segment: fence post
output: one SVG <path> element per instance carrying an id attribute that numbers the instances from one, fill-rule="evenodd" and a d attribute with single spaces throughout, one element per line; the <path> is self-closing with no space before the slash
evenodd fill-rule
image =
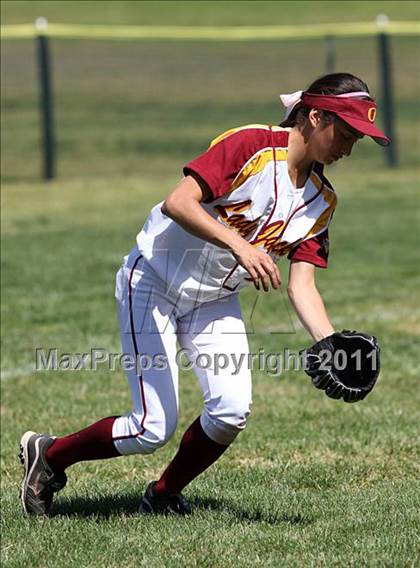
<path id="1" fill-rule="evenodd" d="M 398 162 L 397 157 L 397 143 L 394 125 L 394 103 L 392 79 L 392 74 L 391 47 L 389 35 L 386 31 L 386 27 L 389 21 L 387 15 L 377 15 L 376 22 L 379 28 L 378 39 L 378 50 L 380 79 L 382 95 L 383 119 L 385 134 L 391 138 L 391 144 L 385 148 L 386 160 L 389 167 L 396 167 Z"/>
<path id="2" fill-rule="evenodd" d="M 55 172 L 55 147 L 54 130 L 51 69 L 48 39 L 45 33 L 47 29 L 48 23 L 45 18 L 37 18 L 35 25 L 38 33 L 36 37 L 38 70 L 39 80 L 42 141 L 42 169 L 43 179 L 50 180 L 54 178 Z"/>
<path id="3" fill-rule="evenodd" d="M 330 74 L 334 73 L 336 65 L 336 44 L 335 37 L 330 35 L 325 36 L 326 56 L 326 74 Z"/>

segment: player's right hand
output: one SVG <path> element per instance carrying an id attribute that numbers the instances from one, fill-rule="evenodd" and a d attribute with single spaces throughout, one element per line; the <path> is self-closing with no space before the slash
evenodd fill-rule
<path id="1" fill-rule="evenodd" d="M 268 292 L 270 283 L 274 289 L 278 289 L 281 284 L 281 276 L 277 266 L 268 254 L 254 247 L 245 240 L 233 253 L 238 263 L 248 271 L 257 290 L 260 290 L 260 284 L 262 284 L 264 291 Z"/>

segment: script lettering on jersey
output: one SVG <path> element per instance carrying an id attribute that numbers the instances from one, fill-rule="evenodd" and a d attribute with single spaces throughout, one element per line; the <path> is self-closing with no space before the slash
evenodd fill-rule
<path id="1" fill-rule="evenodd" d="M 261 245 L 267 253 L 270 253 L 275 256 L 280 256 L 286 254 L 296 243 L 282 242 L 281 237 L 284 230 L 285 220 L 279 220 L 265 226 L 252 242 L 252 244 L 256 246 Z"/>
<path id="2" fill-rule="evenodd" d="M 249 210 L 252 200 L 245 200 L 240 202 L 224 205 L 218 205 L 214 208 L 219 214 L 221 220 L 230 227 L 239 233 L 243 238 L 247 238 L 254 233 L 258 226 L 261 216 L 253 220 L 247 219 L 243 212 Z M 257 236 L 250 244 L 257 246 L 261 245 L 267 253 L 270 253 L 275 256 L 280 256 L 286 254 L 294 247 L 296 243 L 282 242 L 281 237 L 285 224 L 285 220 L 279 220 L 265 226 Z"/>
<path id="3" fill-rule="evenodd" d="M 222 206 L 223 205 L 218 205 L 214 208 L 219 214 L 222 221 L 237 232 L 245 239 L 254 233 L 258 226 L 261 216 L 253 220 L 247 219 L 243 212 L 249 209 L 252 203 L 251 199 L 244 201 L 230 204 Z"/>

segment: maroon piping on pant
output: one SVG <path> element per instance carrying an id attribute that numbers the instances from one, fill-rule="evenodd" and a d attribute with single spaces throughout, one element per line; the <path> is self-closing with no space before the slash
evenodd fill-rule
<path id="1" fill-rule="evenodd" d="M 138 263 L 142 257 L 141 254 L 135 261 L 130 273 L 128 285 L 129 310 L 130 318 L 130 329 L 136 360 L 136 369 L 139 359 L 139 353 L 136 338 L 135 331 L 134 318 L 132 306 L 132 289 L 131 284 L 133 275 Z M 124 439 L 135 438 L 143 434 L 145 431 L 144 423 L 147 412 L 143 381 L 143 377 L 140 373 L 138 377 L 139 380 L 140 392 L 143 410 L 143 417 L 140 426 L 140 430 L 137 434 L 119 436 L 113 438 L 114 441 Z"/>

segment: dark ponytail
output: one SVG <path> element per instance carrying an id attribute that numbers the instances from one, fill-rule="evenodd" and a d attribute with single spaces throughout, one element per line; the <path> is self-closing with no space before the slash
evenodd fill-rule
<path id="1" fill-rule="evenodd" d="M 357 77 L 349 73 L 334 73 L 322 77 L 313 82 L 304 92 L 309 93 L 327 95 L 338 95 L 351 92 L 364 91 L 369 93 L 368 87 L 364 81 Z M 280 127 L 293 127 L 297 125 L 302 125 L 306 120 L 311 109 L 300 102 L 293 110 L 287 119 L 280 123 Z M 326 122 L 331 122 L 335 116 L 332 112 L 323 111 L 323 117 Z M 370 96 L 368 100 L 374 100 Z"/>

